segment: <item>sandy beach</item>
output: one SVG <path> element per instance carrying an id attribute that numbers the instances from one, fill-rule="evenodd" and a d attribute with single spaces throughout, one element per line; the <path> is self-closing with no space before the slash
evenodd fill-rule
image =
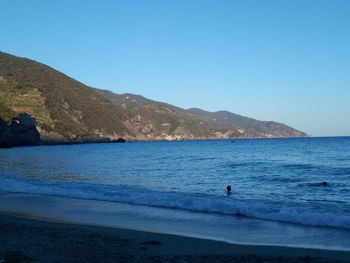
<path id="1" fill-rule="evenodd" d="M 17 262 L 253 262 L 350 262 L 350 252 L 325 250 L 295 248 L 267 246 L 237 245 L 216 241 L 141 231 L 90 225 L 83 225 L 60 222 L 52 222 L 15 215 L 0 214 L 0 263 Z"/>

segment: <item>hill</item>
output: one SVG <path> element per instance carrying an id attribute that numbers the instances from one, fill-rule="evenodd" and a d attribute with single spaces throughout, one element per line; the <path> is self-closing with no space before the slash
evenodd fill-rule
<path id="1" fill-rule="evenodd" d="M 100 137 L 106 137 L 113 138 L 127 135 L 132 133 L 123 122 L 131 117 L 122 108 L 112 103 L 89 87 L 45 65 L 28 59 L 20 58 L 4 53 L 0 53 L 0 115 L 5 121 L 9 122 L 10 118 L 24 112 L 34 116 L 37 120 L 37 125 L 41 134 L 44 139 L 69 141 Z"/>
<path id="2" fill-rule="evenodd" d="M 96 89 L 96 91 L 103 95 L 113 103 L 135 112 L 145 121 L 147 121 L 157 127 L 166 126 L 170 129 L 164 132 L 169 135 L 181 124 L 185 128 L 190 129 L 192 125 L 192 133 L 195 138 L 207 138 L 211 139 L 220 138 L 261 138 L 284 137 L 304 137 L 308 135 L 281 123 L 270 121 L 261 121 L 251 118 L 246 117 L 226 111 L 211 112 L 205 111 L 201 109 L 193 108 L 186 110 L 164 103 L 150 100 L 138 95 L 128 94 L 116 94 L 110 91 Z M 172 134 L 181 138 L 183 134 Z"/>
<path id="3" fill-rule="evenodd" d="M 138 95 L 128 94 L 116 94 L 110 91 L 100 90 L 89 87 L 50 67 L 35 61 L 0 52 L 0 118 L 9 125 L 14 117 L 18 117 L 20 113 L 26 113 L 36 118 L 36 126 L 43 141 L 50 142 L 95 141 L 112 140 L 122 137 L 128 140 L 159 140 L 192 139 L 237 138 L 260 137 L 299 137 L 306 136 L 306 134 L 280 123 L 272 122 L 263 122 L 225 111 L 212 113 L 198 109 L 185 110 L 165 103 L 153 101 Z"/>

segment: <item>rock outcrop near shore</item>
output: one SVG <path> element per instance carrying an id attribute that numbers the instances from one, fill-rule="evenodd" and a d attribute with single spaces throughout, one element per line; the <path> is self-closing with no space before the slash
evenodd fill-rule
<path id="1" fill-rule="evenodd" d="M 24 113 L 19 115 L 17 118 L 13 118 L 9 126 L 1 117 L 0 120 L 0 147 L 2 148 L 7 147 L 31 145 L 37 145 L 41 144 L 40 134 L 36 128 L 35 123 L 35 118 L 34 118 L 27 114 Z"/>

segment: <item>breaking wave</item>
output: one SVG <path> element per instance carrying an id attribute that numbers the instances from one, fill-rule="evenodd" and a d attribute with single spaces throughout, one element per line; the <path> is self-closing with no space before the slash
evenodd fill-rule
<path id="1" fill-rule="evenodd" d="M 8 192 L 37 194 L 91 200 L 106 201 L 165 208 L 176 209 L 180 209 L 189 211 L 241 216 L 274 221 L 292 223 L 312 226 L 341 228 L 346 229 L 350 229 L 350 213 L 345 213 L 342 211 L 331 211 L 327 209 L 322 210 L 318 209 L 313 210 L 306 206 L 279 203 L 265 200 L 237 200 L 231 197 L 173 192 L 164 192 L 123 185 L 114 185 L 79 182 L 69 182 L 47 181 L 32 179 L 28 179 L 17 177 L 1 176 L 0 185 L 0 190 Z"/>

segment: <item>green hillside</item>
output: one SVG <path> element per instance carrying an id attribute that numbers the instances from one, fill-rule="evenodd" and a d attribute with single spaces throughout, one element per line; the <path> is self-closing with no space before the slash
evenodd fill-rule
<path id="1" fill-rule="evenodd" d="M 302 137 L 307 135 L 284 124 L 268 121 L 261 121 L 236 114 L 226 111 L 210 112 L 194 108 L 186 110 L 164 103 L 150 100 L 138 95 L 128 94 L 116 94 L 110 91 L 100 90 L 96 89 L 96 91 L 103 95 L 112 102 L 125 108 L 131 110 L 141 117 L 144 122 L 152 123 L 152 126 L 156 128 L 158 137 L 163 132 L 183 137 L 185 133 L 187 138 L 254 138 L 277 137 Z M 182 136 L 177 133 L 180 129 L 182 132 Z M 143 132 L 147 132 L 145 129 Z"/>
<path id="2" fill-rule="evenodd" d="M 129 113 L 122 108 L 112 103 L 96 92 L 91 88 L 43 64 L 27 59 L 17 57 L 4 53 L 0 52 L 0 87 L 1 99 L 0 104 L 1 110 L 0 114 L 7 120 L 12 116 L 22 112 L 29 113 L 37 119 L 39 127 L 43 133 L 50 137 L 66 140 L 75 140 L 94 137 L 107 136 L 115 137 L 128 135 L 133 133 L 123 124 L 123 120 L 129 119 Z"/>
<path id="3" fill-rule="evenodd" d="M 216 123 L 220 122 L 221 124 L 216 126 L 225 127 L 224 123 L 228 125 L 232 125 L 231 127 L 237 130 L 239 135 L 236 137 L 303 137 L 308 135 L 293 128 L 281 123 L 270 121 L 261 121 L 251 118 L 243 116 L 226 111 L 210 112 L 199 109 L 193 108 L 188 110 L 188 111 L 198 115 L 208 120 L 215 120 Z"/>
<path id="4" fill-rule="evenodd" d="M 0 52 L 0 118 L 10 124 L 12 118 L 17 116 L 21 113 L 27 113 L 34 117 L 42 140 L 47 141 L 74 141 L 94 139 L 115 139 L 122 137 L 128 140 L 161 140 L 194 139 L 235 138 L 260 137 L 298 137 L 307 135 L 283 124 L 272 122 L 263 122 L 225 111 L 212 113 L 198 109 L 185 110 L 165 103 L 153 101 L 138 95 L 128 94 L 116 94 L 110 91 L 94 89 L 79 82 L 50 67 L 32 60 Z"/>

